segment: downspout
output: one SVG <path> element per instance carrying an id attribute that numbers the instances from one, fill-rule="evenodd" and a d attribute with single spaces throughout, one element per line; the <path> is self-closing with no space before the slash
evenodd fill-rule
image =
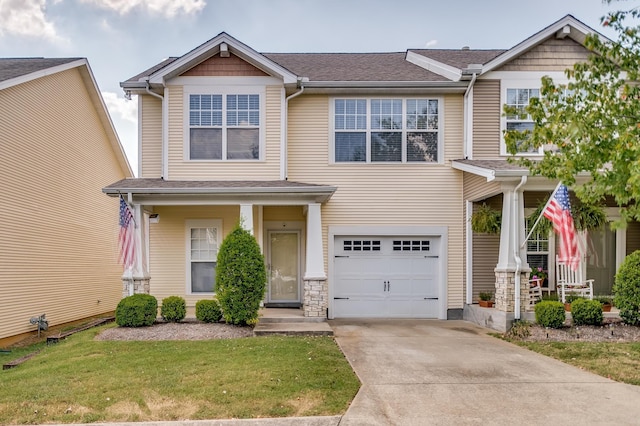
<path id="1" fill-rule="evenodd" d="M 165 120 L 165 110 L 164 97 L 158 94 L 151 91 L 148 78 L 145 81 L 145 89 L 146 93 L 160 99 L 162 103 L 161 107 L 162 113 L 162 127 L 163 125 L 162 133 L 161 156 L 162 166 L 161 168 L 162 174 L 161 178 L 165 179 L 167 176 L 167 171 L 165 157 L 166 159 L 166 137 L 165 133 L 164 128 L 167 124 Z M 141 162 L 141 158 L 138 160 Z M 141 141 L 138 142 L 141 143 Z"/>
<path id="2" fill-rule="evenodd" d="M 282 158 L 283 163 L 281 166 L 281 180 L 288 180 L 288 109 L 289 101 L 294 98 L 300 95 L 304 92 L 304 86 L 302 80 L 299 80 L 300 90 L 292 94 L 285 99 L 284 124 L 284 139 L 282 149 Z"/>
<path id="3" fill-rule="evenodd" d="M 463 159 L 471 159 L 472 153 L 470 148 L 469 133 L 469 126 L 473 125 L 470 122 L 472 115 L 470 114 L 469 105 L 469 96 L 477 78 L 477 73 L 474 72 L 471 80 L 464 94 L 464 119 L 463 138 L 464 142 L 463 147 Z"/>
<path id="4" fill-rule="evenodd" d="M 520 312 L 521 300 L 521 276 L 520 272 L 522 268 L 522 260 L 520 256 L 519 227 L 521 225 L 519 222 L 519 200 L 518 191 L 527 181 L 527 175 L 521 177 L 521 182 L 514 188 L 513 213 L 513 237 L 514 257 L 516 265 L 515 274 L 515 306 L 514 319 L 519 321 L 521 316 Z"/>

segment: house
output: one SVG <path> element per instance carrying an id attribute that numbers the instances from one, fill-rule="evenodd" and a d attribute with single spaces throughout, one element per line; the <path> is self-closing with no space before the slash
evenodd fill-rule
<path id="1" fill-rule="evenodd" d="M 0 62 L 0 172 L 3 182 L 3 205 L 0 214 L 0 345 L 8 344 L 36 330 L 29 318 L 45 314 L 50 326 L 74 321 L 114 310 L 121 296 L 120 286 L 122 270 L 117 261 L 117 217 L 111 214 L 118 205 L 116 200 L 105 197 L 100 189 L 115 180 L 132 177 L 131 171 L 88 63 L 85 58 L 2 58 Z"/>
<path id="2" fill-rule="evenodd" d="M 524 213 L 554 189 L 556 182 L 528 177 L 528 171 L 508 163 L 501 132 L 515 123 L 502 116 L 502 104 L 533 96 L 543 74 L 564 77 L 563 70 L 588 55 L 583 38 L 594 30 L 568 15 L 509 50 L 451 50 L 415 49 L 394 53 L 260 53 L 224 32 L 180 57 L 171 57 L 120 84 L 127 94 L 137 94 L 140 119 L 140 178 L 119 180 L 104 188 L 107 195 L 125 194 L 143 225 L 139 229 L 140 257 L 131 275 L 124 278 L 124 294 L 141 291 L 163 298 L 172 295 L 184 296 L 192 310 L 196 300 L 213 296 L 217 247 L 232 227 L 240 221 L 255 235 L 265 254 L 269 278 L 266 306 L 302 306 L 306 316 L 326 318 L 363 317 L 462 319 L 480 291 L 495 290 L 500 319 L 491 320 L 505 323 L 514 318 L 516 306 L 514 245 L 524 238 Z M 470 214 L 484 201 L 504 211 L 500 237 L 473 234 L 469 224 Z M 552 269 L 553 236 L 537 236 L 520 256 L 536 266 Z M 521 270 L 524 299 L 529 268 L 525 261 Z M 612 231 L 602 231 L 602 241 L 606 244 Z"/>

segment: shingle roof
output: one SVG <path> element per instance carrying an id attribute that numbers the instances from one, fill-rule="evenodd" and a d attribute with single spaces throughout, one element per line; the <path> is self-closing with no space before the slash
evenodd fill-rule
<path id="1" fill-rule="evenodd" d="M 454 161 L 461 164 L 465 164 L 489 170 L 498 171 L 498 172 L 507 171 L 516 172 L 529 170 L 526 167 L 510 162 L 505 159 L 485 160 L 478 160 L 461 159 Z"/>
<path id="2" fill-rule="evenodd" d="M 422 81 L 445 82 L 450 80 L 445 77 L 408 62 L 405 58 L 406 52 L 393 52 L 389 53 L 264 53 L 265 57 L 301 77 L 308 77 L 310 81 L 358 81 L 362 82 L 385 81 Z M 506 50 L 477 50 L 411 49 L 410 51 L 460 69 L 466 68 L 469 64 L 485 63 L 503 53 Z M 132 83 L 152 74 L 175 61 L 178 57 L 171 57 L 125 81 Z"/>
<path id="3" fill-rule="evenodd" d="M 83 59 L 84 58 L 43 58 L 0 58 L 0 81 L 3 81 L 29 74 L 46 69 L 78 60 Z"/>
<path id="4" fill-rule="evenodd" d="M 405 60 L 406 53 L 402 52 L 396 53 L 272 53 L 264 54 L 267 58 L 286 68 L 299 76 L 307 77 L 312 81 L 449 81 L 447 78 L 424 69 Z"/>
<path id="5" fill-rule="evenodd" d="M 107 193 L 128 192 L 142 193 L 146 191 L 155 193 L 162 192 L 212 192 L 210 193 L 221 192 L 231 189 L 235 191 L 239 189 L 263 191 L 289 191 L 304 190 L 309 191 L 336 190 L 332 186 L 294 182 L 285 180 L 267 181 L 193 181 L 171 180 L 164 180 L 160 178 L 127 178 L 106 186 L 102 191 Z"/>
<path id="6" fill-rule="evenodd" d="M 416 53 L 445 64 L 461 69 L 467 68 L 470 64 L 484 64 L 495 58 L 507 50 L 502 49 L 482 50 L 459 49 L 461 50 L 439 49 L 410 49 L 409 51 Z"/>

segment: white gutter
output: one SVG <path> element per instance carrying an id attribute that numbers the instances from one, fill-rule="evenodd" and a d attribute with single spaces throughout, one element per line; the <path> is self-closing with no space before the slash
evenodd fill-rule
<path id="1" fill-rule="evenodd" d="M 294 98 L 300 95 L 304 92 L 305 88 L 302 81 L 300 81 L 300 90 L 285 98 L 285 102 L 284 115 L 284 130 L 283 128 L 284 137 L 283 142 L 281 146 L 281 163 L 280 180 L 288 180 L 288 109 L 289 101 Z"/>
<path id="2" fill-rule="evenodd" d="M 472 124 L 473 116 L 472 111 L 473 109 L 470 103 L 469 99 L 472 89 L 477 78 L 477 73 L 474 72 L 471 80 L 464 94 L 464 117 L 463 121 L 464 125 L 463 134 L 464 132 L 463 141 L 464 139 L 463 150 L 463 158 L 468 159 L 472 159 L 472 150 L 470 144 L 470 135 L 472 131 Z M 471 96 L 471 102 L 473 99 Z"/>
<path id="3" fill-rule="evenodd" d="M 515 298 L 514 319 L 519 320 L 521 317 L 520 311 L 521 301 L 521 276 L 520 272 L 522 268 L 522 260 L 520 256 L 519 229 L 520 224 L 519 221 L 519 205 L 518 190 L 527 182 L 527 176 L 522 176 L 519 184 L 514 188 L 514 197 L 512 211 L 513 226 L 514 252 L 514 258 L 516 263 L 515 276 Z"/>
<path id="4" fill-rule="evenodd" d="M 164 97 L 151 91 L 150 88 L 149 81 L 148 78 L 145 82 L 145 90 L 148 94 L 160 99 L 162 103 L 162 142 L 161 147 L 162 169 L 162 174 L 161 178 L 168 180 L 167 150 L 167 138 L 166 133 L 164 129 L 167 127 L 166 116 L 166 106 L 164 101 Z M 142 159 L 140 156 L 139 160 L 140 164 L 140 170 L 142 170 Z M 140 139 L 138 142 L 141 146 L 142 141 Z"/>

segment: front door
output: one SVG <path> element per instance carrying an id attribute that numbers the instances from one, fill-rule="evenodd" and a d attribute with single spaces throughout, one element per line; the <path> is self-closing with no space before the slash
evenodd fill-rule
<path id="1" fill-rule="evenodd" d="M 268 272 L 269 278 L 268 303 L 277 304 L 300 304 L 300 232 L 296 230 L 290 231 L 268 231 L 268 237 L 269 247 Z"/>

